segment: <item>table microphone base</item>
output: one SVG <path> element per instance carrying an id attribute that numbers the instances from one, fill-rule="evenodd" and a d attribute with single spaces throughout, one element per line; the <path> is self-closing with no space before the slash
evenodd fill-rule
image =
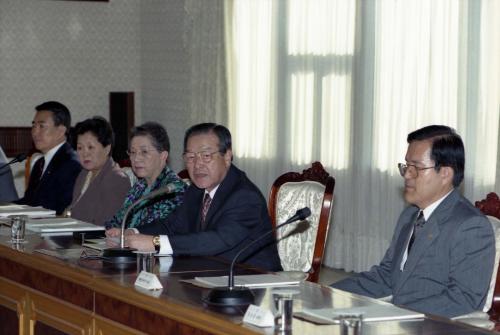
<path id="1" fill-rule="evenodd" d="M 103 262 L 110 264 L 136 264 L 137 260 L 137 254 L 133 252 L 137 251 L 137 249 L 126 247 L 123 248 L 118 247 L 114 248 L 109 248 L 103 250 L 102 258 Z"/>
<path id="2" fill-rule="evenodd" d="M 228 287 L 218 287 L 212 289 L 204 300 L 207 304 L 211 305 L 220 306 L 240 306 L 252 304 L 254 301 L 254 295 L 248 288 L 244 287 L 233 287 L 232 289 Z"/>

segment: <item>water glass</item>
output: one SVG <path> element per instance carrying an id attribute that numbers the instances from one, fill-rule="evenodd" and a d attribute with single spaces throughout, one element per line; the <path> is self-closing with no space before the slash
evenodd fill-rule
<path id="1" fill-rule="evenodd" d="M 24 215 L 10 215 L 9 218 L 11 222 L 11 241 L 15 243 L 17 243 L 24 242 L 25 236 L 26 222 L 28 218 L 28 216 Z"/>
<path id="2" fill-rule="evenodd" d="M 151 273 L 153 273 L 154 268 L 155 264 L 155 256 L 154 258 L 155 253 L 153 252 L 136 252 L 137 256 L 137 272 L 140 273 L 141 271 L 145 271 Z"/>
<path id="3" fill-rule="evenodd" d="M 275 320 L 275 331 L 280 332 L 291 332 L 292 328 L 293 314 L 293 297 L 301 292 L 300 291 L 291 289 L 277 289 L 272 291 L 275 313 L 274 312 Z"/>
<path id="4" fill-rule="evenodd" d="M 362 334 L 362 330 L 363 316 L 361 313 L 348 313 L 344 314 L 340 314 L 335 318 L 339 320 L 340 330 L 340 335 L 358 335 Z"/>

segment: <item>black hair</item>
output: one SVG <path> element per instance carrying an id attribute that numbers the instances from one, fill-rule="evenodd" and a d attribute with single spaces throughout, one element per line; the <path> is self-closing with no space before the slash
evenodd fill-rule
<path id="1" fill-rule="evenodd" d="M 148 136 L 151 140 L 153 146 L 160 152 L 165 151 L 170 152 L 170 143 L 168 135 L 166 130 L 161 124 L 154 122 L 147 122 L 139 126 L 132 128 L 131 133 L 130 140 L 137 136 Z"/>
<path id="2" fill-rule="evenodd" d="M 110 155 L 114 145 L 114 133 L 112 128 L 109 122 L 104 118 L 100 116 L 94 116 L 93 118 L 87 119 L 83 121 L 76 124 L 74 131 L 74 136 L 76 140 L 79 135 L 82 135 L 88 132 L 92 133 L 97 139 L 100 144 L 104 147 L 111 146 Z"/>
<path id="3" fill-rule="evenodd" d="M 55 126 L 62 125 L 66 127 L 66 136 L 68 136 L 70 131 L 71 123 L 71 117 L 69 109 L 61 103 L 56 101 L 49 101 L 41 104 L 35 107 L 36 112 L 47 111 L 52 112 L 52 118 Z"/>
<path id="4" fill-rule="evenodd" d="M 189 138 L 196 135 L 203 134 L 213 133 L 218 137 L 219 141 L 219 151 L 223 154 L 232 149 L 232 145 L 231 134 L 229 130 L 225 126 L 213 123 L 202 123 L 193 126 L 188 129 L 185 133 L 184 140 L 184 152 L 186 152 L 187 143 Z"/>
<path id="5" fill-rule="evenodd" d="M 461 137 L 456 133 L 454 129 L 443 125 L 430 125 L 414 131 L 408 135 L 407 142 L 430 140 L 432 143 L 430 158 L 435 162 L 435 170 L 439 171 L 440 167 L 447 166 L 452 168 L 454 172 L 453 183 L 453 187 L 458 187 L 464 178 L 465 154 L 464 146 Z"/>

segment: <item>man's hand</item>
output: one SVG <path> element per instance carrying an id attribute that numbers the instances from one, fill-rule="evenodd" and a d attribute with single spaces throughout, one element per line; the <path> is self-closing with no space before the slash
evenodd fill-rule
<path id="1" fill-rule="evenodd" d="M 134 248 L 139 250 L 140 251 L 153 251 L 154 253 L 155 249 L 152 240 L 153 237 L 150 235 L 139 234 L 135 234 L 133 235 L 129 235 L 125 237 L 125 244 L 131 248 Z"/>
<path id="2" fill-rule="evenodd" d="M 112 228 L 107 230 L 106 229 L 105 235 L 106 233 L 106 237 L 120 237 L 121 231 L 121 229 L 119 228 Z M 124 231 L 124 235 L 126 236 L 135 234 L 135 231 L 132 229 L 127 229 Z"/>

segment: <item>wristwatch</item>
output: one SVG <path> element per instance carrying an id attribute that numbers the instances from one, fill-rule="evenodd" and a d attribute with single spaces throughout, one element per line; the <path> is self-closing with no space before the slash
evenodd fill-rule
<path id="1" fill-rule="evenodd" d="M 160 236 L 156 235 L 158 236 L 153 236 L 152 241 L 153 244 L 156 251 L 159 252 L 160 250 Z"/>

